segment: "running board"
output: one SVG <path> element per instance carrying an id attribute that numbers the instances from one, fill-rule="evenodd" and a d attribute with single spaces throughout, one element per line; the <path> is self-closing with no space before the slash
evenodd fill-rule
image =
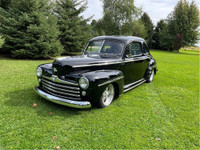
<path id="1" fill-rule="evenodd" d="M 124 93 L 129 91 L 134 88 L 144 83 L 145 82 L 147 81 L 143 78 L 143 79 L 137 81 L 128 85 L 124 86 Z"/>

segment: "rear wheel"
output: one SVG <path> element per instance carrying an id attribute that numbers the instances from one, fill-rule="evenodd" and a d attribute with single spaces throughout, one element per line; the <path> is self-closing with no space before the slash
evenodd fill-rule
<path id="1" fill-rule="evenodd" d="M 110 105 L 112 102 L 114 98 L 115 94 L 115 90 L 113 84 L 109 84 L 106 88 L 101 97 L 99 101 L 99 107 L 104 108 Z"/>

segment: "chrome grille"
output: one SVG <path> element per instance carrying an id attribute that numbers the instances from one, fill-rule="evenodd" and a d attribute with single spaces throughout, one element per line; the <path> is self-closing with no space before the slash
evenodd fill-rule
<path id="1" fill-rule="evenodd" d="M 61 80 L 56 76 L 49 77 L 43 76 L 42 79 L 42 86 L 44 90 L 50 94 L 55 96 L 57 97 L 64 98 L 70 100 L 77 100 L 77 101 L 81 100 L 80 91 L 80 89 L 77 82 L 73 81 L 67 81 Z"/>

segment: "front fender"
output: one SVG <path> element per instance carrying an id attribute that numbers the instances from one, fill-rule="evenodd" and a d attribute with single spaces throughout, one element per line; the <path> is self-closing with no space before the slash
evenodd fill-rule
<path id="1" fill-rule="evenodd" d="M 151 58 L 150 62 L 149 63 L 149 67 L 156 68 L 157 67 L 157 63 L 155 59 Z"/>
<path id="2" fill-rule="evenodd" d="M 43 64 L 37 67 L 41 67 L 43 71 L 43 75 L 47 76 L 51 76 L 52 74 L 52 63 L 47 63 L 49 64 Z"/>
<path id="3" fill-rule="evenodd" d="M 144 77 L 147 81 L 149 79 L 152 73 L 153 70 L 156 76 L 158 70 L 157 67 L 157 63 L 155 59 L 151 56 L 150 59 L 148 66 L 145 73 Z"/>
<path id="4" fill-rule="evenodd" d="M 157 73 L 158 69 L 157 68 L 157 64 L 156 60 L 152 57 L 149 63 L 148 70 L 151 70 L 149 71 L 154 70 L 155 74 Z"/>
<path id="5" fill-rule="evenodd" d="M 89 80 L 90 84 L 90 85 L 86 92 L 87 92 L 87 98 L 89 98 L 91 102 L 97 102 L 101 96 L 107 86 L 112 83 L 114 85 L 115 89 L 115 94 L 116 97 L 122 94 L 123 92 L 124 81 L 124 77 L 122 72 L 117 70 L 96 70 L 98 71 L 93 71 L 81 74 Z"/>

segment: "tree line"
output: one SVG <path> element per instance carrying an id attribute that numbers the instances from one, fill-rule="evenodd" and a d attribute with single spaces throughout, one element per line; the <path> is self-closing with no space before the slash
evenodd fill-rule
<path id="1" fill-rule="evenodd" d="M 33 58 L 37 59 L 42 58 L 48 58 L 71 52 L 76 52 L 81 51 L 88 39 L 92 37 L 90 25 L 88 23 L 89 19 L 85 19 L 80 15 L 86 8 L 87 2 L 84 0 L 61 0 L 57 1 L 47 0 L 1 0 L 0 15 L 0 32 L 3 37 L 5 41 L 1 49 L 1 53 L 9 54 L 14 57 L 21 58 Z"/>
<path id="2" fill-rule="evenodd" d="M 84 48 L 86 43 L 91 37 L 103 35 L 118 35 L 137 36 L 145 38 L 150 48 L 170 50 L 179 50 L 181 46 L 194 45 L 199 38 L 199 34 L 198 29 L 200 21 L 199 20 L 199 10 L 194 1 L 190 3 L 185 0 L 180 0 L 177 4 L 173 12 L 165 19 L 159 21 L 155 28 L 147 13 L 143 13 L 141 8 L 136 7 L 134 4 L 134 0 L 102 0 L 103 4 L 103 17 L 98 20 L 91 20 L 91 18 L 84 19 L 82 14 L 87 8 L 87 0 L 6 0 L 0 0 L 0 53 L 12 55 L 12 57 L 23 58 L 48 58 L 62 54 L 64 55 L 75 52 L 79 52 Z"/>
<path id="3" fill-rule="evenodd" d="M 126 35 L 139 36 L 144 38 L 147 42 L 149 47 L 155 49 L 159 49 L 171 51 L 175 50 L 175 51 L 179 52 L 179 49 L 184 46 L 192 46 L 198 42 L 199 38 L 199 33 L 198 28 L 200 24 L 199 13 L 199 9 L 195 3 L 195 1 L 189 2 L 185 0 L 179 0 L 173 11 L 169 14 L 167 18 L 159 21 L 155 27 L 154 26 L 151 19 L 146 12 L 142 13 L 142 11 L 140 8 L 136 8 L 134 4 L 134 0 L 103 0 L 103 6 L 104 14 L 103 18 L 97 21 L 93 20 L 91 24 L 98 35 Z"/>

